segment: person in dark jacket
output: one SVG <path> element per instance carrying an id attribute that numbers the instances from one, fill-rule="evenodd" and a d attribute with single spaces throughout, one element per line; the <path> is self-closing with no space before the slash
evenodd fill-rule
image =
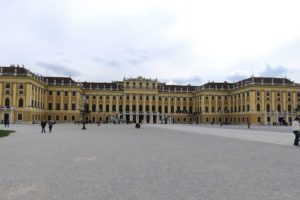
<path id="1" fill-rule="evenodd" d="M 42 129 L 42 133 L 46 133 L 45 129 L 46 125 L 46 121 L 44 120 L 42 120 L 41 125 Z"/>
<path id="2" fill-rule="evenodd" d="M 300 138 L 299 131 L 300 127 L 299 122 L 299 117 L 296 117 L 293 122 L 292 124 L 292 128 L 293 132 L 295 135 L 294 146 L 299 146 L 299 136 Z"/>
<path id="3" fill-rule="evenodd" d="M 49 129 L 49 133 L 51 133 L 53 125 L 52 121 L 50 120 L 48 123 Z"/>

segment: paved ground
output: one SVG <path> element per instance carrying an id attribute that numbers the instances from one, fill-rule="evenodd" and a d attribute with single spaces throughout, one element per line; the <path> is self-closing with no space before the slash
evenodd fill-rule
<path id="1" fill-rule="evenodd" d="M 274 127 L 253 127 L 249 130 L 242 126 L 221 127 L 217 126 L 175 125 L 143 125 L 141 130 L 134 129 L 132 125 L 88 125 L 86 131 L 82 131 L 78 125 L 55 125 L 52 134 L 41 134 L 39 125 L 14 125 L 13 129 L 18 131 L 8 137 L 0 138 L 0 200 L 45 200 L 86 200 L 90 199 L 117 200 L 197 200 L 201 199 L 230 200 L 276 199 L 281 200 L 298 200 L 300 196 L 300 148 L 291 146 L 293 137 L 288 127 L 273 130 Z"/>

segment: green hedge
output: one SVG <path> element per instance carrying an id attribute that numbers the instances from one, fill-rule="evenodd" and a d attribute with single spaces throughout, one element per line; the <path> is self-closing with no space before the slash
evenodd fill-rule
<path id="1" fill-rule="evenodd" d="M 11 132 L 15 132 L 14 131 L 8 130 L 0 130 L 0 137 L 3 137 L 8 136 Z"/>

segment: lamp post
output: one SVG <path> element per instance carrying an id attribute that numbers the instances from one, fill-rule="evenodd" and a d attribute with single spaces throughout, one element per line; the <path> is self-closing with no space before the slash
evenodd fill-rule
<path id="1" fill-rule="evenodd" d="M 82 130 L 86 130 L 85 122 L 86 120 L 85 119 L 85 115 L 88 111 L 88 98 L 86 95 L 84 102 L 83 117 L 83 125 Z"/>

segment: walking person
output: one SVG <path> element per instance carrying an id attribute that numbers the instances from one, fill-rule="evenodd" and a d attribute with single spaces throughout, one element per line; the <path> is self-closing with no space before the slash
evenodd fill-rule
<path id="1" fill-rule="evenodd" d="M 294 120 L 292 124 L 292 128 L 293 132 L 295 135 L 294 146 L 299 146 L 299 136 L 300 138 L 299 131 L 300 127 L 299 122 L 299 117 L 297 116 Z"/>
<path id="2" fill-rule="evenodd" d="M 51 133 L 53 125 L 52 121 L 50 120 L 48 123 L 49 129 L 49 133 Z"/>
<path id="3" fill-rule="evenodd" d="M 46 121 L 44 120 L 42 120 L 41 125 L 42 129 L 42 133 L 46 133 L 45 129 L 46 125 Z"/>

